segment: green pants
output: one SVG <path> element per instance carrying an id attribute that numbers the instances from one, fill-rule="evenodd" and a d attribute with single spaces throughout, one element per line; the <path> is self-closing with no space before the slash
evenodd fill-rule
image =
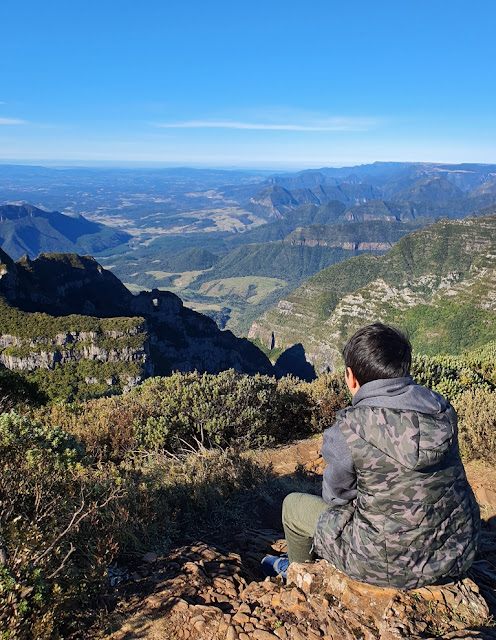
<path id="1" fill-rule="evenodd" d="M 283 503 L 282 514 L 282 518 L 289 558 L 289 562 L 297 562 L 299 563 L 311 561 L 315 558 L 312 552 L 313 538 L 317 521 L 322 513 L 331 506 L 319 496 L 302 493 L 290 493 L 285 499 Z"/>

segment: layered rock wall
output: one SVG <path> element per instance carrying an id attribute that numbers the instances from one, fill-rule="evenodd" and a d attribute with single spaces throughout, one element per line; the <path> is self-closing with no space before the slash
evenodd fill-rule
<path id="1" fill-rule="evenodd" d="M 124 331 L 117 330 L 96 332 L 74 331 L 59 333 L 50 338 L 45 336 L 34 338 L 25 338 L 8 334 L 0 334 L 0 364 L 11 370 L 30 371 L 37 369 L 53 370 L 56 365 L 64 365 L 72 363 L 78 363 L 82 360 L 96 361 L 102 363 L 138 363 L 140 375 L 120 373 L 120 377 L 125 389 L 134 386 L 154 373 L 154 368 L 150 358 L 146 325 L 141 324 Z M 107 381 L 110 387 L 116 381 L 112 378 Z M 93 379 L 86 382 L 97 382 Z"/>

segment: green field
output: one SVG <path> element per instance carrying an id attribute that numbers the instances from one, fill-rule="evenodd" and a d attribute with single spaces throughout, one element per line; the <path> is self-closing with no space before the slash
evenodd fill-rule
<path id="1" fill-rule="evenodd" d="M 275 291 L 284 287 L 286 282 L 277 278 L 250 276 L 226 278 L 206 282 L 202 284 L 200 291 L 203 295 L 215 297 L 224 296 L 236 296 L 244 299 L 251 304 L 256 304 L 262 301 L 268 295 Z"/>

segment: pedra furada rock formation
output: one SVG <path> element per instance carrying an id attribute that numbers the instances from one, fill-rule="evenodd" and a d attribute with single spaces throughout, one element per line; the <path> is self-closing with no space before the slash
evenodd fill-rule
<path id="1" fill-rule="evenodd" d="M 221 331 L 212 319 L 186 307 L 178 296 L 168 291 L 152 290 L 133 295 L 114 274 L 104 268 L 90 256 L 71 254 L 42 254 L 32 261 L 27 255 L 15 262 L 0 248 L 0 364 L 10 369 L 25 371 L 41 368 L 51 370 L 57 366 L 85 361 L 121 364 L 116 374 L 124 378 L 124 390 L 152 375 L 169 375 L 175 371 L 186 372 L 196 370 L 213 374 L 231 368 L 247 374 L 273 374 L 273 368 L 267 357 L 250 341 L 237 337 L 229 331 Z"/>

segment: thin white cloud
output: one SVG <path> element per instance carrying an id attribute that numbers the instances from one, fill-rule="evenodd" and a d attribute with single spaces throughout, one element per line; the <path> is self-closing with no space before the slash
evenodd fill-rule
<path id="1" fill-rule="evenodd" d="M 26 124 L 26 121 L 20 119 L 4 118 L 0 118 L 0 125 L 15 125 Z"/>
<path id="2" fill-rule="evenodd" d="M 156 123 L 152 123 L 154 127 L 167 128 L 222 128 L 242 130 L 265 130 L 294 131 L 319 132 L 326 131 L 365 131 L 377 125 L 379 121 L 374 119 L 346 118 L 333 118 L 310 124 L 263 123 L 231 121 L 209 121 L 195 120 L 182 122 Z"/>

